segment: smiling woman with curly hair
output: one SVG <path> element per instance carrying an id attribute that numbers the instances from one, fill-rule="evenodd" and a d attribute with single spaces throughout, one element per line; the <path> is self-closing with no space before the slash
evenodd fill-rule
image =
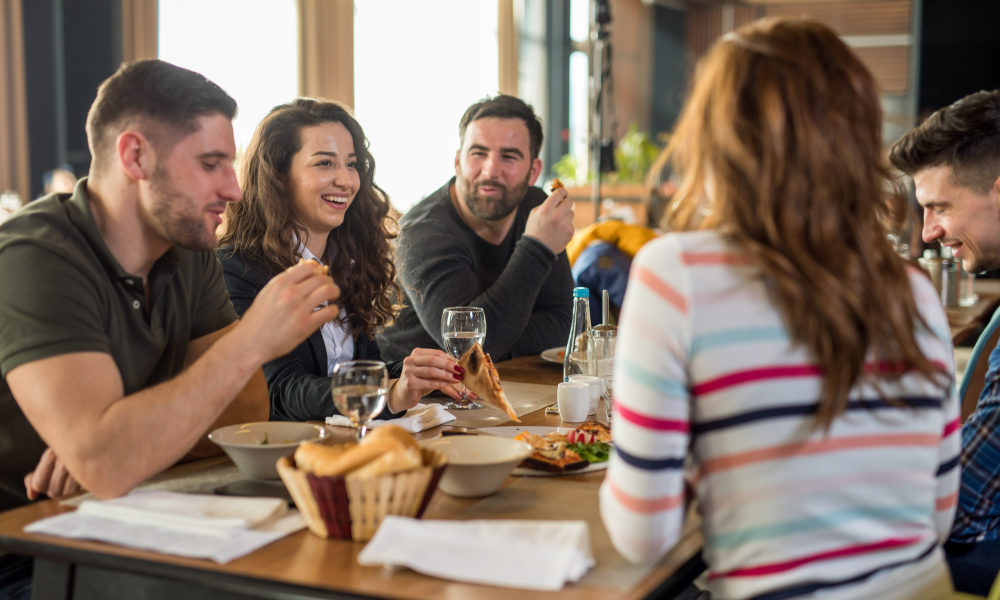
<path id="1" fill-rule="evenodd" d="M 387 196 L 374 182 L 375 165 L 362 128 L 347 109 L 336 102 L 301 98 L 274 108 L 257 127 L 240 167 L 243 200 L 228 205 L 218 255 L 224 267 L 226 283 L 235 308 L 241 315 L 270 278 L 304 258 L 329 266 L 330 275 L 340 288 L 340 318 L 327 324 L 289 354 L 265 365 L 273 420 L 321 419 L 334 412 L 330 391 L 330 376 L 335 363 L 353 359 L 381 359 L 374 333 L 393 319 L 394 268 L 391 251 L 394 225 Z M 399 377 L 389 392 L 388 409 L 392 417 L 417 403 L 422 396 L 436 389 L 457 397 L 453 385 L 462 373 L 453 359 L 440 350 L 416 349 L 402 362 L 388 365 L 391 375 Z"/>

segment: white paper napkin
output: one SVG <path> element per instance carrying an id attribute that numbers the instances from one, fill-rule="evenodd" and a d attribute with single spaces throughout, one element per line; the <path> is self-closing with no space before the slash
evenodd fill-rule
<path id="1" fill-rule="evenodd" d="M 405 517 L 387 516 L 372 539 L 357 557 L 361 565 L 401 565 L 425 574 L 449 579 L 509 587 L 551 591 L 561 589 L 567 581 L 578 581 L 595 563 L 590 546 L 588 526 L 582 521 L 474 520 L 468 521 L 420 520 Z"/>
<path id="2" fill-rule="evenodd" d="M 456 420 L 456 416 L 446 410 L 443 405 L 419 403 L 410 409 L 401 417 L 389 420 L 374 420 L 369 423 L 370 429 L 389 423 L 399 426 L 412 433 L 416 433 L 443 424 Z M 333 426 L 351 427 L 352 424 L 348 418 L 342 415 L 334 415 L 326 417 L 326 424 Z"/>
<path id="3" fill-rule="evenodd" d="M 106 501 L 84 501 L 78 510 L 33 522 L 25 527 L 25 531 L 79 539 L 90 539 L 147 550 L 198 558 L 207 558 L 220 563 L 226 563 L 304 527 L 304 522 L 297 511 L 289 510 L 284 500 L 273 498 L 255 498 L 189 494 L 161 491 L 136 491 L 126 496 Z"/>
<path id="4" fill-rule="evenodd" d="M 287 512 L 287 501 L 277 498 L 241 497 L 167 492 L 163 491 L 139 491 L 110 501 L 84 501 L 78 509 L 78 513 L 142 525 L 156 526 L 169 529 L 224 536 L 236 530 L 250 529 Z"/>

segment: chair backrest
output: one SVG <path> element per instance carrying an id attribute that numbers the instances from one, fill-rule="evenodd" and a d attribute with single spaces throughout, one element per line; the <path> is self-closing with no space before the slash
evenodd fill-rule
<path id="1" fill-rule="evenodd" d="M 997 308 L 973 347 L 968 363 L 958 390 L 958 394 L 961 402 L 962 420 L 974 411 L 985 381 L 985 377 L 988 367 L 988 358 L 1000 338 L 1000 308 Z"/>

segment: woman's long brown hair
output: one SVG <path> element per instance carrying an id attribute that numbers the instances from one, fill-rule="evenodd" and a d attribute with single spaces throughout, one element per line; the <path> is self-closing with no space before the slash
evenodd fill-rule
<path id="1" fill-rule="evenodd" d="M 243 193 L 242 200 L 227 206 L 220 246 L 236 251 L 274 275 L 297 262 L 298 256 L 296 239 L 303 239 L 307 232 L 292 213 L 288 185 L 288 175 L 293 155 L 302 148 L 300 133 L 303 128 L 330 122 L 341 123 L 348 129 L 353 140 L 360 180 L 360 188 L 341 225 L 330 232 L 325 252 L 331 274 L 342 291 L 339 302 L 347 316 L 346 328 L 354 335 L 363 334 L 370 338 L 395 315 L 390 298 L 395 294 L 395 272 L 390 242 L 395 236 L 395 221 L 389 216 L 390 204 L 386 193 L 374 183 L 375 164 L 362 129 L 348 109 L 338 103 L 322 100 L 301 98 L 274 108 L 258 125 L 241 163 L 240 178 Z"/>
<path id="2" fill-rule="evenodd" d="M 924 324 L 916 306 L 904 264 L 888 239 L 887 222 L 904 214 L 906 200 L 890 188 L 889 172 L 881 143 L 881 109 L 874 79 L 857 57 L 826 25 L 806 19 L 765 19 L 749 24 L 719 40 L 698 66 L 696 82 L 667 150 L 683 180 L 666 219 L 668 228 L 684 230 L 714 228 L 736 243 L 765 274 L 793 341 L 807 349 L 824 373 L 816 426 L 826 429 L 845 410 L 851 389 L 864 377 L 866 357 L 903 366 L 945 384 L 941 372 L 921 353 L 914 330 Z"/>

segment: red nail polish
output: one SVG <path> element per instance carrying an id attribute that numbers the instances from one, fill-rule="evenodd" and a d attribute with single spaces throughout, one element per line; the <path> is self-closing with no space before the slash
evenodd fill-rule
<path id="1" fill-rule="evenodd" d="M 465 369 L 462 367 L 458 365 L 457 364 L 454 368 L 459 374 L 463 374 L 465 373 Z"/>
<path id="2" fill-rule="evenodd" d="M 463 378 L 464 377 L 460 374 L 453 374 L 453 378 L 457 381 L 461 381 Z"/>

